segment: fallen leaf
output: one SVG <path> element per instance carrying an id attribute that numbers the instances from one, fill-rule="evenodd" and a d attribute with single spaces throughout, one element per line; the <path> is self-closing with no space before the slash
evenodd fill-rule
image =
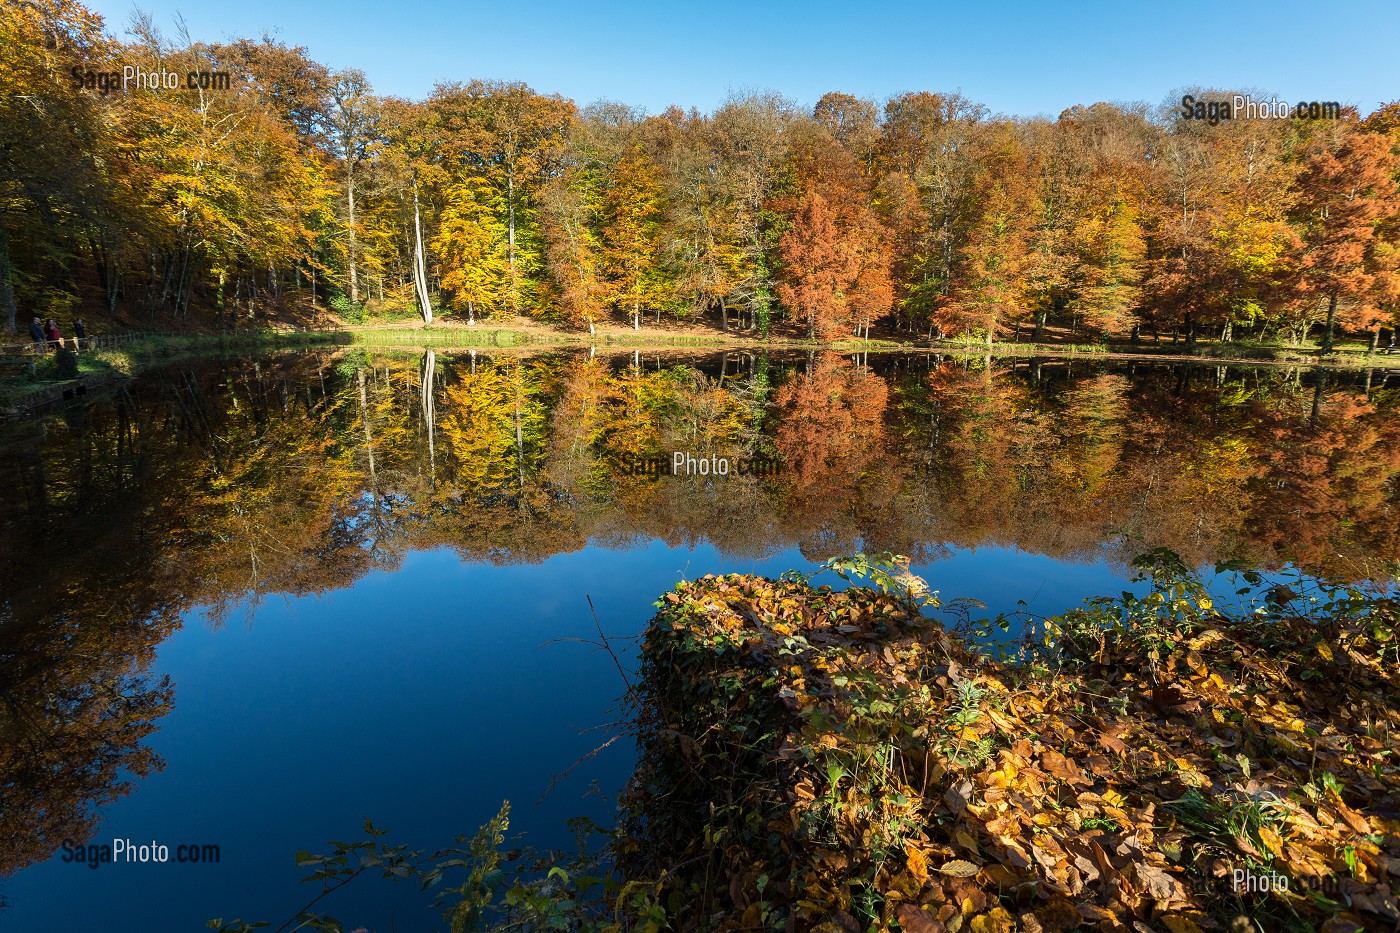
<path id="1" fill-rule="evenodd" d="M 954 877 L 969 878 L 976 875 L 981 871 L 981 867 L 973 863 L 963 860 L 952 860 L 940 866 L 938 870 L 940 873 Z"/>
<path id="2" fill-rule="evenodd" d="M 1159 901 L 1169 901 L 1184 898 L 1185 890 L 1175 877 L 1164 870 L 1145 863 L 1138 862 L 1133 865 L 1134 876 L 1146 894 Z"/>

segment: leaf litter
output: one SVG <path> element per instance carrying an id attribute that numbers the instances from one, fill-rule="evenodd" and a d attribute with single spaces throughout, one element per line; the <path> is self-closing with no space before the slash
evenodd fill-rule
<path id="1" fill-rule="evenodd" d="M 666 593 L 645 638 L 638 708 L 640 765 L 626 796 L 618 865 L 629 879 L 652 878 L 646 900 L 673 930 L 1011 931 L 1395 930 L 1400 927 L 1400 766 L 1400 667 L 1394 598 L 1345 590 L 1320 600 L 1274 586 L 1254 612 L 1219 610 L 1191 575 L 1158 554 L 1150 594 L 1100 600 L 1030 627 L 1023 644 L 995 646 L 943 625 L 923 611 L 938 600 L 904 563 L 897 575 L 862 557 L 828 564 L 844 577 L 868 577 L 873 585 L 834 590 L 803 577 L 707 576 Z"/>

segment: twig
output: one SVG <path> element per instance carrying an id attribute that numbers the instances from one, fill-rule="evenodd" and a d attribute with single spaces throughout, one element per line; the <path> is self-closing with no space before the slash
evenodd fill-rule
<path id="1" fill-rule="evenodd" d="M 634 689 L 625 671 L 602 629 L 594 606 L 591 600 L 591 595 L 585 594 L 586 600 L 590 608 L 596 628 L 604 648 L 609 654 L 613 661 L 618 672 L 627 688 L 627 693 L 634 703 L 639 702 Z"/>
<path id="2" fill-rule="evenodd" d="M 548 786 L 536 801 L 537 806 L 543 802 L 550 792 L 579 765 L 590 759 L 622 737 L 626 733 L 619 733 L 582 756 L 562 772 L 554 776 Z"/>
<path id="3" fill-rule="evenodd" d="M 334 885 L 326 888 L 297 912 L 293 917 L 282 924 L 274 933 L 283 933 L 296 921 L 310 911 L 315 904 L 328 895 L 350 883 L 364 871 L 366 866 L 362 865 L 350 875 Z M 298 929 L 305 925 L 305 921 L 297 928 Z"/>

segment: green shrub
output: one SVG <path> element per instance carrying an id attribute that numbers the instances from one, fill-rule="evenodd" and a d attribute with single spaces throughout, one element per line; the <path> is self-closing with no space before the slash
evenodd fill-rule
<path id="1" fill-rule="evenodd" d="M 362 323 L 366 320 L 367 314 L 366 309 L 363 305 L 353 301 L 346 295 L 338 295 L 331 299 L 331 309 L 347 323 L 358 324 Z"/>

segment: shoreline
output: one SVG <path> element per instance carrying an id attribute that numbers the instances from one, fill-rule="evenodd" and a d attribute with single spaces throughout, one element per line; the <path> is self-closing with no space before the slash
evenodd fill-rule
<path id="1" fill-rule="evenodd" d="M 223 353 L 323 347 L 362 347 L 389 350 L 511 350 L 531 353 L 590 349 L 608 355 L 639 350 L 673 353 L 766 352 L 821 352 L 845 354 L 934 353 L 956 357 L 1175 363 L 1223 366 L 1296 367 L 1333 370 L 1400 369 L 1400 353 L 1346 351 L 1323 358 L 1314 350 L 1263 345 L 1217 355 L 1201 352 L 1221 345 L 1199 344 L 1194 352 L 1170 348 L 1154 349 L 1107 345 L 997 343 L 990 346 L 954 341 L 847 340 L 827 342 L 781 337 L 763 339 L 739 335 L 673 334 L 606 330 L 590 335 L 539 329 L 412 325 L 311 330 L 279 329 L 246 334 L 131 335 L 130 343 L 118 349 L 85 351 L 79 359 L 97 366 L 75 379 L 26 382 L 22 377 L 0 382 L 0 418 L 18 416 L 53 403 L 112 387 L 153 366 L 185 358 Z"/>
<path id="2" fill-rule="evenodd" d="M 1216 356 L 1202 350 L 1219 344 L 1199 343 L 1194 352 L 1178 349 L 1125 345 L 997 343 L 990 346 L 956 341 L 845 340 L 828 342 L 782 337 L 763 338 L 740 336 L 676 334 L 603 330 L 595 335 L 517 328 L 472 328 L 461 326 L 351 327 L 325 333 L 348 335 L 353 345 L 405 349 L 450 347 L 508 349 L 595 348 L 599 351 L 640 349 L 665 350 L 759 351 L 764 350 L 851 353 L 936 353 L 961 356 L 1188 362 L 1219 365 L 1300 366 L 1330 369 L 1400 369 L 1400 354 L 1358 351 L 1334 352 L 1324 359 L 1315 350 L 1274 345 L 1230 346 L 1231 352 Z"/>

